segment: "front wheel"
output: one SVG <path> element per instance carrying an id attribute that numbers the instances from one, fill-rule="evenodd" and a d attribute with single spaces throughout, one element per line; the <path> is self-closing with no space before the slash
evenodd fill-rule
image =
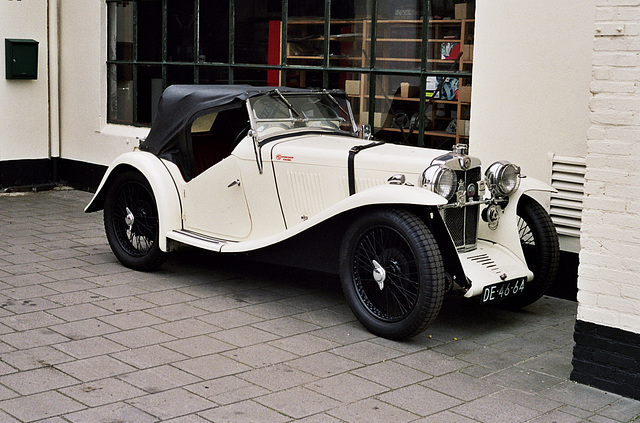
<path id="1" fill-rule="evenodd" d="M 377 210 L 362 216 L 349 228 L 343 240 L 340 255 L 340 271 L 343 290 L 348 303 L 354 314 L 364 327 L 374 334 L 386 338 L 398 340 L 410 338 L 424 331 L 436 318 L 442 305 L 445 287 L 445 278 L 442 258 L 437 243 L 426 224 L 415 215 L 403 210 Z"/>
<path id="2" fill-rule="evenodd" d="M 558 236 L 553 222 L 543 206 L 529 196 L 523 195 L 520 199 L 516 209 L 519 237 L 527 265 L 534 275 L 533 280 L 526 283 L 524 293 L 506 301 L 504 305 L 510 308 L 520 308 L 532 304 L 544 295 L 554 282 L 559 264 L 560 253 Z"/>
<path id="3" fill-rule="evenodd" d="M 107 192 L 104 205 L 104 222 L 107 239 L 114 254 L 122 264 L 132 269 L 144 271 L 151 270 L 159 266 L 165 258 L 165 254 L 160 249 L 158 244 L 159 232 L 159 221 L 156 203 L 152 190 L 148 182 L 140 173 L 133 171 L 128 171 L 117 175 Z"/>

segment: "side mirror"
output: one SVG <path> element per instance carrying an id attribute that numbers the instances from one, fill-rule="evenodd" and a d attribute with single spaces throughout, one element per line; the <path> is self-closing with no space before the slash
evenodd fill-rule
<path id="1" fill-rule="evenodd" d="M 371 125 L 367 124 L 363 124 L 360 131 L 363 139 L 368 140 L 370 140 L 372 137 L 372 130 Z"/>

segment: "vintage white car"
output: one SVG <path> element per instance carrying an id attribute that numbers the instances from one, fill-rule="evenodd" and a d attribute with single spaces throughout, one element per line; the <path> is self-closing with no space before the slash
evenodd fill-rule
<path id="1" fill-rule="evenodd" d="M 357 127 L 346 95 L 339 91 L 262 88 L 247 86 L 181 86 L 166 88 L 149 135 L 136 150 L 119 156 L 110 166 L 85 212 L 103 210 L 107 239 L 116 257 L 126 266 L 140 271 L 159 267 L 167 253 L 185 244 L 221 253 L 249 253 L 259 259 L 339 274 L 346 299 L 357 319 L 373 334 L 392 339 L 407 339 L 425 330 L 437 318 L 445 293 L 456 293 L 488 303 L 499 301 L 510 307 L 523 307 L 541 298 L 553 281 L 560 260 L 557 233 L 545 209 L 525 191 L 553 191 L 549 185 L 521 175 L 519 166 L 498 160 L 482 172 L 479 159 L 469 156 L 466 145 L 457 145 L 452 152 L 372 141 L 369 126 Z"/>

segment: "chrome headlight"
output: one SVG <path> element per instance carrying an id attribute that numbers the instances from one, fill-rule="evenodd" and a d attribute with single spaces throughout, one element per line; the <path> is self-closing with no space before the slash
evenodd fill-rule
<path id="1" fill-rule="evenodd" d="M 447 199 L 448 200 L 452 198 L 456 191 L 457 187 L 457 177 L 455 172 L 451 169 L 437 165 L 432 165 L 423 172 L 421 179 L 421 186 L 430 190 Z"/>
<path id="2" fill-rule="evenodd" d="M 507 161 L 499 161 L 492 164 L 487 170 L 485 174 L 487 186 L 493 195 L 499 197 L 504 197 L 509 195 L 518 189 L 520 182 L 520 167 L 517 166 Z"/>

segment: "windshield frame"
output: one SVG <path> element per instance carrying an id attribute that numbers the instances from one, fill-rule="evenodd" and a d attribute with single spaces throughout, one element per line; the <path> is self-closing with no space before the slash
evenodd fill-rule
<path id="1" fill-rule="evenodd" d="M 251 126 L 258 141 L 263 145 L 268 139 L 276 137 L 280 138 L 285 135 L 289 134 L 293 135 L 308 132 L 327 132 L 358 137 L 358 129 L 349 100 L 343 91 L 333 90 L 290 92 L 281 92 L 278 88 L 270 91 L 250 97 L 246 101 Z M 336 115 L 334 119 L 327 116 L 310 116 L 303 110 L 298 110 L 293 103 L 301 97 L 309 97 L 309 104 L 314 104 L 325 98 L 325 102 L 321 103 L 323 107 L 329 107 Z M 266 99 L 273 99 L 274 103 L 278 102 L 282 107 L 278 110 L 270 110 L 274 113 L 280 113 L 279 117 L 259 117 L 255 107 L 257 103 Z M 264 129 L 279 128 L 278 130 L 265 133 Z M 328 125 L 308 125 L 312 123 L 321 123 L 326 121 Z M 270 124 L 274 125 L 266 128 L 263 127 Z M 329 125 L 330 120 L 335 122 Z M 348 125 L 348 130 L 343 128 Z M 335 98 L 343 100 L 343 103 Z M 339 122 L 336 126 L 335 121 Z M 286 110 L 286 114 L 282 113 Z"/>

